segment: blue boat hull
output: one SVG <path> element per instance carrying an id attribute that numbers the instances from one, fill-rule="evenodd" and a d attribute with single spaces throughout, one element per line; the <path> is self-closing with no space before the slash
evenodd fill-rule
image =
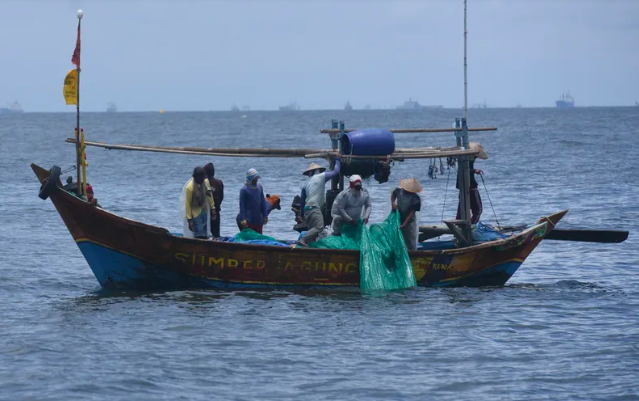
<path id="1" fill-rule="evenodd" d="M 294 285 L 273 285 L 265 283 L 239 283 L 195 277 L 170 271 L 137 258 L 90 241 L 78 241 L 78 246 L 101 286 L 106 289 L 119 290 L 133 289 L 140 290 L 169 290 L 197 288 L 234 289 L 240 288 L 253 289 L 263 289 L 289 287 L 294 288 L 344 288 L 344 285 L 323 285 L 319 286 L 298 284 Z M 419 284 L 424 286 L 443 287 L 452 287 L 465 286 L 472 287 L 504 285 L 520 267 L 522 262 L 514 260 L 492 266 L 477 273 L 457 279 L 430 284 L 422 280 Z"/>

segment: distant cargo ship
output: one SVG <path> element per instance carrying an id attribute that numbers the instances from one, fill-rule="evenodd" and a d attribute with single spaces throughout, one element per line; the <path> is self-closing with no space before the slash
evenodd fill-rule
<path id="1" fill-rule="evenodd" d="M 117 112 L 117 107 L 115 103 L 114 102 L 110 102 L 112 103 L 109 103 L 107 109 L 106 108 L 107 113 L 113 113 Z"/>
<path id="2" fill-rule="evenodd" d="M 488 108 L 486 101 L 485 99 L 483 103 L 476 103 L 471 107 L 476 108 L 480 108 L 484 109 Z"/>
<path id="3" fill-rule="evenodd" d="M 404 110 L 411 110 L 432 109 L 440 109 L 444 107 L 440 105 L 431 105 L 427 106 L 419 104 L 419 102 L 411 100 L 413 99 L 409 97 L 409 100 L 405 101 L 403 105 L 397 107 L 397 109 Z"/>
<path id="4" fill-rule="evenodd" d="M 5 114 L 19 113 L 23 113 L 24 111 L 21 105 L 16 101 L 15 100 L 12 104 L 8 104 L 6 107 L 0 108 L 0 113 Z"/>
<path id="5" fill-rule="evenodd" d="M 556 101 L 556 107 L 559 108 L 574 108 L 574 100 L 572 96 L 571 96 L 569 92 L 566 93 L 561 95 L 560 99 Z"/>
<path id="6" fill-rule="evenodd" d="M 279 107 L 279 111 L 299 111 L 300 109 L 299 105 L 295 102 L 292 102 L 288 105 Z"/>
<path id="7" fill-rule="evenodd" d="M 344 110 L 349 111 L 353 110 L 352 104 L 351 106 L 349 99 L 348 101 L 347 99 L 347 102 L 345 106 L 344 105 Z"/>

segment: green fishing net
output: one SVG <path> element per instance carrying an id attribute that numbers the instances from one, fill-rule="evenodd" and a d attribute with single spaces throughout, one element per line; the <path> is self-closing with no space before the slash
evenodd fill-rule
<path id="1" fill-rule="evenodd" d="M 312 248 L 335 249 L 360 250 L 362 227 L 366 227 L 365 226 L 360 218 L 356 227 L 350 224 L 346 224 L 342 226 L 342 235 L 340 236 L 331 235 L 319 241 L 313 242 L 308 246 Z"/>
<path id="2" fill-rule="evenodd" d="M 234 237 L 236 242 L 244 242 L 254 240 L 262 240 L 277 241 L 275 238 L 263 235 L 249 228 L 244 229 Z"/>
<path id="3" fill-rule="evenodd" d="M 356 227 L 349 224 L 342 226 L 342 236 L 330 236 L 308 246 L 313 248 L 336 249 L 360 249 L 360 288 L 366 290 L 388 290 L 412 287 L 416 285 L 413 269 L 403 237 L 399 228 L 399 215 L 398 211 L 392 211 L 384 222 L 366 227 L 361 219 Z"/>

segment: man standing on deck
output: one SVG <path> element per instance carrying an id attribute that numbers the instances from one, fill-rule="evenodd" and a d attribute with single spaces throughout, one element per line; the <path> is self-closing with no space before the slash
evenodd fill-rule
<path id="1" fill-rule="evenodd" d="M 326 169 L 313 162 L 303 173 L 305 175 L 309 177 L 302 189 L 301 198 L 301 217 L 306 219 L 308 231 L 299 242 L 301 245 L 306 246 L 315 241 L 324 228 L 324 222 L 323 211 L 325 204 L 325 183 L 339 176 L 341 165 L 341 157 L 335 158 L 335 166 L 332 172 L 324 172 Z"/>
<path id="2" fill-rule="evenodd" d="M 250 168 L 246 174 L 246 182 L 240 191 L 240 209 L 237 220 L 242 229 L 249 228 L 262 235 L 263 226 L 269 221 L 267 217 L 270 211 L 270 205 L 265 198 L 262 186 L 258 183 L 259 175 L 256 169 Z"/>
<path id="3" fill-rule="evenodd" d="M 211 189 L 205 171 L 202 167 L 195 167 L 192 178 L 187 184 L 185 188 L 185 211 L 189 229 L 193 234 L 193 238 L 208 239 L 209 234 L 208 225 L 209 214 L 210 209 L 210 219 L 215 219 L 215 207 Z"/>
<path id="4" fill-rule="evenodd" d="M 342 225 L 348 223 L 355 226 L 360 218 L 364 219 L 364 224 L 367 224 L 372 208 L 370 197 L 366 189 L 362 189 L 362 178 L 358 175 L 352 175 L 350 178 L 350 188 L 340 193 L 335 199 L 332 207 L 331 214 L 333 218 L 332 227 L 333 231 L 333 235 L 340 236 Z"/>
<path id="5" fill-rule="evenodd" d="M 475 158 L 471 157 L 469 164 L 470 178 L 470 191 L 469 191 L 471 215 L 471 224 L 477 224 L 483 211 L 483 207 L 481 197 L 478 188 L 478 184 L 475 178 L 475 174 L 483 174 L 483 170 L 474 169 L 474 164 Z M 477 157 L 485 160 L 489 158 L 480 143 L 469 143 L 469 149 L 478 151 Z M 461 216 L 460 202 L 458 205 L 456 219 L 460 220 Z M 459 178 L 457 178 L 456 188 L 459 190 Z"/>
<path id="6" fill-rule="evenodd" d="M 400 187 L 395 189 L 392 194 L 391 198 L 392 210 L 399 210 L 400 218 L 400 228 L 406 245 L 408 250 L 416 250 L 418 238 L 416 212 L 420 211 L 421 207 L 421 200 L 418 194 L 423 190 L 422 186 L 416 178 L 400 179 Z"/>
<path id="7" fill-rule="evenodd" d="M 213 163 L 207 163 L 204 167 L 209 183 L 213 192 L 215 211 L 211 213 L 211 233 L 214 238 L 220 237 L 220 214 L 221 206 L 224 196 L 224 186 L 222 180 L 215 178 L 215 169 Z"/>

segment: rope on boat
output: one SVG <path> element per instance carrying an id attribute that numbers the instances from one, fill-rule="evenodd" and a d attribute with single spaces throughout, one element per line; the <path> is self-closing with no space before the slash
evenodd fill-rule
<path id="1" fill-rule="evenodd" d="M 450 181 L 451 169 L 449 164 L 448 171 L 448 176 L 446 184 L 445 195 L 442 210 L 441 218 L 441 222 L 443 222 L 443 220 L 445 209 L 447 196 L 449 181 Z"/>
<path id="2" fill-rule="evenodd" d="M 497 217 L 494 207 L 488 192 L 487 187 L 484 180 L 483 173 L 480 173 L 480 176 L 486 192 L 492 210 L 495 217 L 495 218 L 498 228 L 501 228 L 500 224 Z"/>
<path id="3" fill-rule="evenodd" d="M 73 165 L 71 166 L 66 169 L 62 171 L 61 170 L 60 176 L 61 176 L 71 171 L 76 169 L 76 167 L 77 166 Z"/>

